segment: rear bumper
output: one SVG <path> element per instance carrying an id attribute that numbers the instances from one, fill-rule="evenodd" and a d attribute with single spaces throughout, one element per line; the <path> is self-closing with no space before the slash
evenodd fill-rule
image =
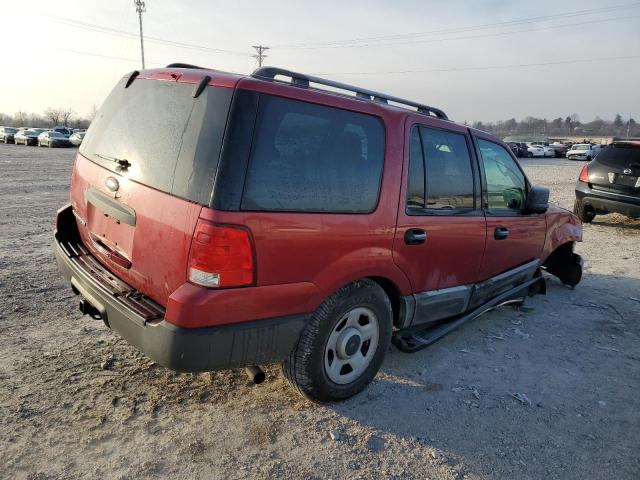
<path id="1" fill-rule="evenodd" d="M 577 199 L 582 201 L 586 205 L 590 206 L 597 211 L 611 213 L 618 213 L 632 217 L 640 217 L 640 197 L 614 193 L 598 191 L 593 190 L 586 184 L 582 182 L 578 182 L 575 192 Z"/>
<path id="2" fill-rule="evenodd" d="M 220 326 L 200 328 L 181 328 L 163 319 L 164 310 L 158 305 L 153 305 L 154 319 L 135 305 L 145 305 L 143 300 L 131 307 L 125 303 L 130 292 L 134 298 L 142 298 L 133 289 L 125 295 L 115 294 L 102 280 L 96 269 L 87 268 L 81 257 L 62 245 L 68 245 L 68 240 L 61 238 L 60 232 L 56 232 L 53 248 L 61 271 L 74 290 L 99 312 L 106 325 L 117 332 L 126 340 L 159 364 L 173 370 L 191 372 L 210 371 L 276 362 L 285 359 L 294 347 L 307 320 L 308 315 L 299 315 Z"/>

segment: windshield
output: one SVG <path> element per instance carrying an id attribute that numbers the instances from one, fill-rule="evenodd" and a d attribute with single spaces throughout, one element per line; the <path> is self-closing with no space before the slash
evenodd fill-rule
<path id="1" fill-rule="evenodd" d="M 571 148 L 573 148 L 573 150 L 589 150 L 589 145 L 575 145 Z"/>
<path id="2" fill-rule="evenodd" d="M 19 131 L 15 128 L 7 127 L 4 128 L 6 129 L 4 129 L 6 133 L 16 133 Z"/>
<path id="3" fill-rule="evenodd" d="M 136 79 L 127 89 L 124 78 L 114 89 L 103 105 L 89 128 L 80 148 L 80 153 L 96 163 L 117 173 L 118 160 L 126 160 L 129 164 L 126 174 L 132 180 L 162 191 L 203 204 L 209 203 L 220 152 L 224 130 L 233 90 L 220 87 L 207 87 L 197 99 L 192 98 L 193 85 L 155 80 Z"/>
<path id="4" fill-rule="evenodd" d="M 64 138 L 64 135 L 58 132 L 57 132 L 53 131 L 55 132 L 50 132 L 50 137 L 60 138 Z"/>

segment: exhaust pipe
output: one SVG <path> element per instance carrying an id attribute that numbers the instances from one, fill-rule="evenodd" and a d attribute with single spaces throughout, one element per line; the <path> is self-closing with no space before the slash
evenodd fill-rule
<path id="1" fill-rule="evenodd" d="M 252 382 L 257 385 L 263 383 L 265 379 L 265 374 L 263 370 L 258 366 L 251 366 L 244 368 L 247 375 Z"/>

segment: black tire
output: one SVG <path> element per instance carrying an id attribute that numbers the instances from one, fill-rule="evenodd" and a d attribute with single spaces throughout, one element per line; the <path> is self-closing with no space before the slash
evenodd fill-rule
<path id="1" fill-rule="evenodd" d="M 589 162 L 593 159 L 592 158 L 591 156 L 587 156 L 586 159 L 587 162 Z"/>
<path id="2" fill-rule="evenodd" d="M 527 152 L 527 158 L 531 158 L 533 157 L 533 153 L 531 152 Z"/>
<path id="3" fill-rule="evenodd" d="M 586 205 L 580 200 L 576 199 L 574 205 L 574 212 L 580 219 L 584 223 L 591 223 L 594 219 L 596 215 L 595 211 L 591 208 Z"/>
<path id="4" fill-rule="evenodd" d="M 310 400 L 323 402 L 344 400 L 362 391 L 376 375 L 382 363 L 391 341 L 393 316 L 390 301 L 383 289 L 376 283 L 368 279 L 363 279 L 343 287 L 324 301 L 313 314 L 301 334 L 297 344 L 289 356 L 282 364 L 282 371 L 288 382 L 304 396 Z M 325 370 L 325 350 L 331 334 L 338 323 L 343 321 L 347 313 L 358 307 L 369 308 L 378 317 L 378 344 L 369 364 L 363 372 L 350 383 L 340 384 L 333 382 L 328 376 Z"/>

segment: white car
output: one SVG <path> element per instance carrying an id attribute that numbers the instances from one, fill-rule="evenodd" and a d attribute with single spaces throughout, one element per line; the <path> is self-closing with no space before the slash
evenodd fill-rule
<path id="1" fill-rule="evenodd" d="M 555 157 L 555 151 L 553 147 L 545 145 L 538 145 L 538 146 L 543 148 L 545 158 L 546 157 Z"/>
<path id="2" fill-rule="evenodd" d="M 566 155 L 567 158 L 573 160 L 585 160 L 590 161 L 600 152 L 601 146 L 594 144 L 574 144 L 571 148 Z"/>
<path id="3" fill-rule="evenodd" d="M 535 145 L 530 143 L 527 143 L 528 156 L 529 158 L 534 157 L 544 157 L 545 155 L 543 147 L 539 145 Z"/>

